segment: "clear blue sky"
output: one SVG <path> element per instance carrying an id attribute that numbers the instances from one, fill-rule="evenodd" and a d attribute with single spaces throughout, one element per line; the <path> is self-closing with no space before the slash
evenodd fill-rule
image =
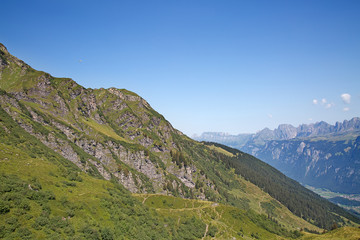
<path id="1" fill-rule="evenodd" d="M 43 70 L 57 77 L 70 77 L 83 86 L 92 88 L 109 87 L 125 88 L 139 94 L 178 129 L 189 135 L 206 131 L 221 131 L 233 134 L 256 131 L 266 127 L 273 128 L 282 122 L 295 125 L 323 120 L 332 123 L 360 115 L 360 0 L 342 1 L 321 0 L 313 1 L 257 1 L 167 0 L 159 1 L 147 0 L 111 1 L 51 0 L 35 1 L 1 0 L 1 25 L 0 40 L 12 54 L 22 59 L 36 69 Z"/>

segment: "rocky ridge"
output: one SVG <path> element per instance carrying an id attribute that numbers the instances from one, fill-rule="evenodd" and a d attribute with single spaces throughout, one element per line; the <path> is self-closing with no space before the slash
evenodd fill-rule
<path id="1" fill-rule="evenodd" d="M 106 179 L 115 178 L 132 192 L 154 192 L 167 193 L 168 181 L 178 191 L 180 195 L 185 196 L 185 192 L 181 186 L 185 186 L 186 190 L 194 189 L 195 179 L 202 178 L 201 176 L 193 177 L 197 169 L 195 165 L 191 164 L 178 166 L 172 161 L 170 150 L 181 150 L 173 138 L 174 134 L 179 134 L 164 117 L 154 111 L 148 102 L 136 94 L 129 91 L 114 88 L 104 89 L 86 89 L 70 79 L 60 78 L 55 78 L 46 73 L 37 71 L 10 54 L 4 46 L 0 44 L 1 62 L 0 88 L 7 92 L 0 95 L 0 106 L 26 131 L 37 138 L 44 144 L 70 161 L 84 171 L 91 172 L 95 171 Z M 198 192 L 198 197 L 205 198 L 204 193 Z M 41 132 L 34 125 L 41 124 Z M 209 180 L 202 179 L 210 185 Z M 176 176 L 170 179 L 169 175 Z"/>
<path id="2" fill-rule="evenodd" d="M 222 138 L 216 138 L 215 141 L 236 148 L 253 155 L 263 160 L 284 173 L 288 176 L 302 183 L 317 187 L 329 189 L 333 191 L 347 193 L 358 193 L 360 190 L 360 162 L 359 155 L 360 117 L 356 117 L 351 119 L 336 123 L 332 125 L 322 121 L 314 124 L 303 124 L 297 127 L 287 124 L 283 124 L 273 130 L 266 128 L 250 136 L 247 141 L 240 140 L 234 141 L 234 135 L 222 135 Z M 206 141 L 214 141 L 214 136 L 218 136 L 220 133 L 207 133 L 195 139 Z"/>

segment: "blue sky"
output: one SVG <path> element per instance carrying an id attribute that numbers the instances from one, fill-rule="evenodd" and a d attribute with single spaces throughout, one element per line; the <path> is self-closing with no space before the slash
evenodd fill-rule
<path id="1" fill-rule="evenodd" d="M 329 0 L 319 1 L 219 1 L 206 0 L 156 1 L 149 0 L 119 1 L 95 1 L 37 0 L 31 1 L 3 0 L 1 4 L 1 25 L 0 40 L 12 54 L 22 59 L 36 69 L 43 70 L 57 77 L 69 77 L 88 88 L 112 87 L 123 88 L 136 92 L 148 101 L 154 109 L 162 114 L 178 129 L 189 135 L 206 131 L 220 131 L 234 134 L 254 132 L 265 127 L 273 128 L 282 123 L 289 123 L 296 126 L 302 123 L 310 123 L 323 120 L 332 123 L 360 115 L 360 0 L 336 1 Z"/>

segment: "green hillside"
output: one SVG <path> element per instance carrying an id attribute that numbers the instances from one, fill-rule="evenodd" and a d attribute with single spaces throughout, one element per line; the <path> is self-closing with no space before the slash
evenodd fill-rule
<path id="1" fill-rule="evenodd" d="M 305 188 L 294 180 L 290 179 L 265 163 L 248 154 L 242 152 L 238 150 L 230 148 L 220 144 L 214 143 L 204 143 L 206 144 L 220 147 L 234 154 L 234 157 L 228 157 L 222 156 L 223 162 L 229 167 L 234 168 L 235 172 L 261 188 L 284 205 L 295 214 L 310 222 L 327 229 L 331 228 L 331 222 L 341 222 L 343 226 L 345 223 L 341 216 L 344 216 L 353 221 L 358 222 L 357 218 L 343 209 L 329 202 L 313 192 Z M 305 206 L 313 206 L 311 211 Z"/>
<path id="2" fill-rule="evenodd" d="M 349 227 L 342 227 L 344 228 L 339 228 L 331 231 L 324 234 L 319 235 L 307 234 L 300 239 L 307 240 L 340 240 L 344 239 L 349 240 L 358 240 L 360 237 L 360 230 L 359 228 Z"/>
<path id="3" fill-rule="evenodd" d="M 44 155 L 32 156 L 25 149 L 31 137 L 25 134 L 22 140 L 24 145 L 17 147 L 4 143 L 0 143 L 0 190 L 1 194 L 0 207 L 0 238 L 11 239 L 137 239 L 191 239 L 216 237 L 220 239 L 243 236 L 248 237 L 255 236 L 267 239 L 284 239 L 278 236 L 291 237 L 301 236 L 298 231 L 288 231 L 266 217 L 255 213 L 234 207 L 206 201 L 185 199 L 161 195 L 138 194 L 133 196 L 123 187 L 113 181 L 98 179 L 77 171 L 75 166 L 66 165 L 66 161 L 56 154 L 51 152 L 45 153 L 53 161 L 46 161 Z"/>
<path id="4" fill-rule="evenodd" d="M 71 79 L 55 78 L 46 73 L 37 71 L 11 55 L 4 46 L 0 44 L 0 188 L 0 237 L 7 239 L 53 239 L 193 239 L 206 238 L 285 239 L 298 238 L 303 234 L 299 231 L 322 232 L 322 228 L 329 229 L 335 223 L 339 226 L 357 226 L 360 220 L 317 196 L 263 162 L 239 151 L 220 145 L 200 143 L 192 140 L 175 129 L 140 96 L 124 89 L 86 89 Z"/>

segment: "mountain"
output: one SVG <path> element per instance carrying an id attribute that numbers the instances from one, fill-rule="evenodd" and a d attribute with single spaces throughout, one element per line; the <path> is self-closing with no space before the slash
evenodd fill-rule
<path id="1" fill-rule="evenodd" d="M 250 143 L 242 148 L 242 151 L 249 152 L 278 169 L 290 177 L 295 179 L 300 182 L 319 188 L 325 188 L 336 192 L 349 193 L 360 193 L 360 132 L 354 132 L 343 135 L 324 135 L 320 137 L 304 138 L 298 138 L 287 140 L 269 140 L 263 145 L 259 145 L 254 143 Z"/>
<path id="2" fill-rule="evenodd" d="M 325 197 L 329 196 L 328 192 L 331 191 L 332 198 L 328 198 L 335 203 L 339 203 L 337 197 L 343 198 L 340 202 L 344 203 L 348 199 L 357 201 L 359 199 L 355 194 L 360 193 L 360 118 L 357 117 L 350 120 L 346 120 L 342 122 L 338 122 L 334 125 L 323 122 L 308 125 L 304 124 L 296 128 L 290 125 L 283 124 L 273 130 L 267 128 L 250 136 L 248 142 L 241 141 L 237 142 L 231 140 L 239 135 L 224 135 L 222 139 L 214 139 L 217 142 L 231 146 L 253 155 L 261 159 L 282 172 L 286 175 L 304 184 L 312 187 L 311 189 Z M 205 133 L 196 139 L 205 141 L 212 140 L 214 136 L 222 135 L 221 133 Z M 357 204 L 346 205 L 342 203 L 342 206 L 351 208 L 359 212 Z M 323 188 L 329 190 L 327 191 L 320 190 Z"/>
<path id="3" fill-rule="evenodd" d="M 0 238 L 11 239 L 68 239 L 194 239 L 215 237 L 219 239 L 240 238 L 285 239 L 301 237 L 300 231 L 317 232 L 330 228 L 335 222 L 340 226 L 358 226 L 360 220 L 339 207 L 325 200 L 265 163 L 243 152 L 213 143 L 199 143 L 189 138 L 176 129 L 144 99 L 134 93 L 124 89 L 96 89 L 84 88 L 71 79 L 54 77 L 47 73 L 36 70 L 10 54 L 4 46 L 0 44 L 0 232 Z"/>
<path id="4" fill-rule="evenodd" d="M 298 181 L 315 187 L 326 188 L 333 191 L 347 193 L 360 193 L 360 148 L 359 144 L 360 138 L 360 118 L 352 118 L 354 119 L 337 122 L 334 126 L 324 122 L 306 125 L 304 124 L 296 128 L 290 125 L 280 125 L 276 130 L 272 131 L 273 135 L 267 139 L 268 133 L 265 134 L 261 131 L 254 135 L 241 149 L 265 161 L 276 168 L 280 170 L 288 176 Z"/>
<path id="5" fill-rule="evenodd" d="M 200 135 L 201 136 L 194 135 L 192 138 L 196 140 L 202 141 L 213 142 L 221 143 L 227 146 L 230 146 L 238 149 L 242 147 L 250 140 L 253 135 L 254 134 L 245 134 L 231 135 L 227 133 L 217 132 L 205 132 Z"/>

